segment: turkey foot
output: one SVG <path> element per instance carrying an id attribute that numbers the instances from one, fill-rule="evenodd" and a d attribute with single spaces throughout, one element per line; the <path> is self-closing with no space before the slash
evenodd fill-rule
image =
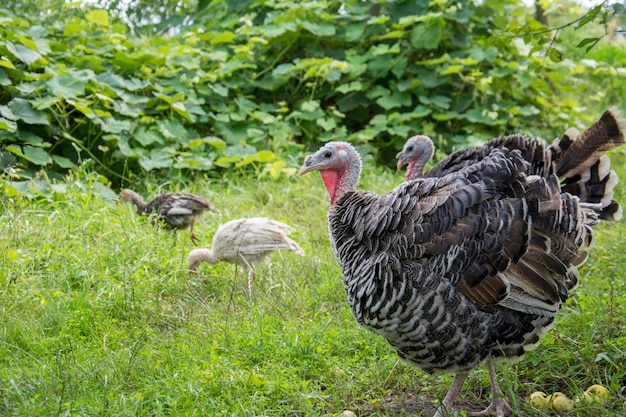
<path id="1" fill-rule="evenodd" d="M 477 417 L 488 416 L 493 413 L 497 417 L 504 417 L 508 416 L 512 414 L 512 409 L 504 398 L 497 397 L 492 400 L 490 405 L 484 410 L 476 412 L 467 412 L 467 415 L 471 417 Z"/>

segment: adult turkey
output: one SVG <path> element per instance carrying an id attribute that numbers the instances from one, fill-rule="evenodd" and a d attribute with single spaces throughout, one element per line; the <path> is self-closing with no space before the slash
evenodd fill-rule
<path id="1" fill-rule="evenodd" d="M 275 251 L 287 250 L 303 256 L 305 251 L 294 241 L 287 236 L 292 231 L 288 225 L 268 218 L 244 218 L 230 221 L 220 226 L 214 235 L 211 249 L 201 248 L 192 250 L 188 256 L 188 266 L 191 272 L 195 271 L 201 262 L 216 263 L 224 261 L 237 264 L 249 270 L 247 287 L 251 290 L 251 283 L 255 276 L 254 265 L 268 260 L 271 254 Z"/>
<path id="2" fill-rule="evenodd" d="M 454 151 L 423 174 L 424 167 L 434 153 L 434 144 L 428 136 L 418 135 L 408 139 L 401 152 L 397 154 L 399 168 L 408 163 L 406 180 L 422 177 L 439 177 L 476 163 L 484 158 L 495 148 L 519 149 L 523 158 L 530 164 L 528 174 L 544 176 L 555 174 L 562 180 L 561 190 L 580 197 L 583 202 L 603 204 L 599 217 L 604 220 L 614 220 L 613 216 L 621 216 L 620 204 L 611 201 L 613 188 L 617 182 L 617 175 L 610 168 L 610 159 L 603 153 L 623 143 L 623 122 L 616 108 L 605 112 L 599 120 L 581 134 L 576 128 L 569 128 L 561 139 L 556 139 L 547 147 L 542 141 L 520 134 L 510 135 L 494 139 L 482 146 Z"/>
<path id="3" fill-rule="evenodd" d="M 156 214 L 156 220 L 164 222 L 167 229 L 173 229 L 177 230 L 190 228 L 190 237 L 195 246 L 197 243 L 197 237 L 193 231 L 195 221 L 204 211 L 210 211 L 220 214 L 219 210 L 212 206 L 210 202 L 205 198 L 193 194 L 183 193 L 166 193 L 159 195 L 149 202 L 144 201 L 142 197 L 134 191 L 129 189 L 123 189 L 118 199 L 128 201 L 135 205 L 138 214 Z"/>
<path id="4" fill-rule="evenodd" d="M 512 412 L 497 384 L 493 360 L 520 361 L 526 351 L 537 345 L 542 334 L 550 328 L 559 309 L 577 285 L 578 268 L 587 258 L 586 250 L 593 241 L 593 226 L 600 220 L 620 220 L 621 208 L 611 197 L 617 178 L 603 153 L 624 143 L 623 122 L 615 110 L 610 110 L 581 135 L 570 129 L 563 138 L 546 148 L 539 142 L 525 136 L 515 135 L 499 139 L 503 146 L 491 146 L 459 153 L 429 171 L 430 176 L 411 180 L 382 195 L 356 190 L 361 170 L 361 159 L 353 146 L 344 142 L 329 142 L 314 154 L 307 156 L 299 174 L 319 170 L 329 195 L 331 206 L 328 214 L 330 241 L 341 268 L 348 301 L 359 324 L 385 338 L 401 358 L 429 373 L 455 372 L 456 377 L 435 416 L 440 416 L 453 405 L 469 372 L 485 360 L 488 369 L 492 390 L 492 402 L 484 411 L 467 414 L 506 416 Z"/>
<path id="5" fill-rule="evenodd" d="M 423 171 L 425 166 L 434 154 L 434 145 L 432 141 L 428 136 L 422 135 L 417 135 L 408 139 L 403 148 L 396 156 L 398 160 L 397 164 L 397 168 L 400 169 L 407 164 L 406 181 L 423 176 Z"/>

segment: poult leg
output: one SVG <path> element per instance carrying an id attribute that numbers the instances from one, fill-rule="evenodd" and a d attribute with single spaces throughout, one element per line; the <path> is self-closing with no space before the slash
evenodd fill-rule
<path id="1" fill-rule="evenodd" d="M 491 358 L 486 360 L 486 366 L 488 370 L 492 391 L 492 400 L 490 405 L 485 410 L 478 412 L 468 412 L 467 415 L 474 417 L 488 416 L 489 414 L 494 413 L 496 417 L 505 417 L 512 414 L 512 409 L 507 402 L 497 382 L 497 378 L 494 366 Z"/>
<path id="2" fill-rule="evenodd" d="M 196 219 L 192 218 L 190 224 L 190 238 L 194 246 L 198 246 L 199 239 L 197 237 L 193 231 L 195 222 L 195 220 Z"/>
<path id="3" fill-rule="evenodd" d="M 441 405 L 438 409 L 433 417 L 443 417 L 443 413 L 447 410 L 451 410 L 453 404 L 460 394 L 463 384 L 468 374 L 467 372 L 457 374 Z"/>

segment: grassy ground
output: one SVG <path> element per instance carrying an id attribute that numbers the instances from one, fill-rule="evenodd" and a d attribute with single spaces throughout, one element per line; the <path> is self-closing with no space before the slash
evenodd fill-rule
<path id="1" fill-rule="evenodd" d="M 259 268 L 252 296 L 244 290 L 246 275 L 231 264 L 201 266 L 199 276 L 189 277 L 184 260 L 192 246 L 186 231 L 173 235 L 134 215 L 132 208 L 103 200 L 85 177 L 76 181 L 84 184 L 48 200 L 0 197 L 0 416 L 77 416 L 199 415 L 232 416 L 334 416 L 349 408 L 359 415 L 431 415 L 436 400 L 444 396 L 453 376 L 429 377 L 398 360 L 383 340 L 357 326 L 346 303 L 339 270 L 328 244 L 326 222 L 327 198 L 318 175 L 259 182 L 234 176 L 219 182 L 196 183 L 186 190 L 206 195 L 222 212 L 222 218 L 209 214 L 196 226 L 202 245 L 208 246 L 219 223 L 239 217 L 268 216 L 296 227 L 292 236 L 306 250 L 306 258 L 285 252 Z M 558 317 L 555 330 L 520 365 L 499 367 L 500 382 L 517 415 L 548 415 L 530 407 L 525 400 L 533 390 L 561 391 L 573 398 L 593 383 L 603 384 L 613 392 L 608 405 L 577 408 L 571 416 L 612 416 L 625 414 L 626 358 L 626 254 L 626 221 L 598 228 L 598 243 L 582 273 L 580 288 Z M 487 405 L 490 385 L 483 367 L 470 374 L 462 403 L 478 408 Z M 402 181 L 402 174 L 366 170 L 361 188 L 382 191 Z M 615 155 L 615 162 L 625 183 L 624 155 Z M 624 185 L 619 185 L 618 198 L 625 202 Z"/>

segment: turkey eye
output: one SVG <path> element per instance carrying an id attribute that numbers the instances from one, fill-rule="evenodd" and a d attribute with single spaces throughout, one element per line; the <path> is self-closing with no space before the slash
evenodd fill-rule
<path id="1" fill-rule="evenodd" d="M 324 158 L 328 159 L 332 157 L 332 152 L 328 151 L 324 154 Z"/>
<path id="2" fill-rule="evenodd" d="M 407 151 L 410 152 L 414 151 L 413 150 L 413 148 L 414 147 L 411 146 L 407 147 Z"/>

